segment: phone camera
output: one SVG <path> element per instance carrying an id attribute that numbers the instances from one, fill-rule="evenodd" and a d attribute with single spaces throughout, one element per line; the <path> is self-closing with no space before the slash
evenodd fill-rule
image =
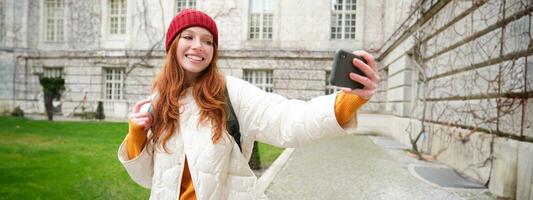
<path id="1" fill-rule="evenodd" d="M 343 59 L 347 58 L 346 57 L 346 54 L 342 54 L 341 57 Z"/>

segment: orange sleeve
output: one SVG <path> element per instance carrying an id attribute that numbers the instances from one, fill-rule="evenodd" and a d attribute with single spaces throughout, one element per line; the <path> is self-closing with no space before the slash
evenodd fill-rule
<path id="1" fill-rule="evenodd" d="M 144 147 L 145 144 L 147 139 L 147 132 L 144 128 L 143 126 L 138 125 L 130 120 L 128 121 L 129 125 L 129 131 L 125 139 L 125 145 L 129 159 L 132 159 L 138 156 L 141 152 Z"/>
<path id="2" fill-rule="evenodd" d="M 358 109 L 368 101 L 356 95 L 348 93 L 343 92 L 339 92 L 336 97 L 335 104 L 334 108 L 337 121 L 340 125 L 343 125 L 347 123 L 351 119 Z"/>

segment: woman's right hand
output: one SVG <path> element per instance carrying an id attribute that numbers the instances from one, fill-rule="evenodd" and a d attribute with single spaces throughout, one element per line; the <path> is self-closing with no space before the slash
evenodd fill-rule
<path id="1" fill-rule="evenodd" d="M 150 117 L 149 113 L 146 111 L 141 111 L 141 108 L 144 104 L 152 102 L 151 101 L 151 99 L 146 99 L 138 102 L 134 105 L 132 114 L 130 116 L 130 121 L 140 126 L 143 126 L 145 130 L 145 131 L 149 129 L 151 124 Z"/>

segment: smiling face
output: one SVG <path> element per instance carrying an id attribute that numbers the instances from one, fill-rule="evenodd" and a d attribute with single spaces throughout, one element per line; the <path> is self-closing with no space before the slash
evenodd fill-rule
<path id="1" fill-rule="evenodd" d="M 179 64 L 185 71 L 185 77 L 189 83 L 196 79 L 200 73 L 209 66 L 212 60 L 214 51 L 214 40 L 212 34 L 208 30 L 201 27 L 189 27 L 191 28 L 184 29 L 179 36 L 178 46 L 176 52 L 176 56 Z"/>

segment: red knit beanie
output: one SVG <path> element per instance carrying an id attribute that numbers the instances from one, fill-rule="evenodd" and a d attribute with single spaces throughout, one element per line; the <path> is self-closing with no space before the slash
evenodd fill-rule
<path id="1" fill-rule="evenodd" d="M 213 36 L 215 46 L 215 50 L 218 46 L 218 32 L 216 24 L 213 19 L 206 14 L 200 11 L 189 9 L 184 9 L 175 16 L 169 26 L 166 35 L 166 51 L 168 51 L 173 41 L 178 34 L 183 30 L 190 27 L 197 26 L 202 27 L 208 30 Z"/>

